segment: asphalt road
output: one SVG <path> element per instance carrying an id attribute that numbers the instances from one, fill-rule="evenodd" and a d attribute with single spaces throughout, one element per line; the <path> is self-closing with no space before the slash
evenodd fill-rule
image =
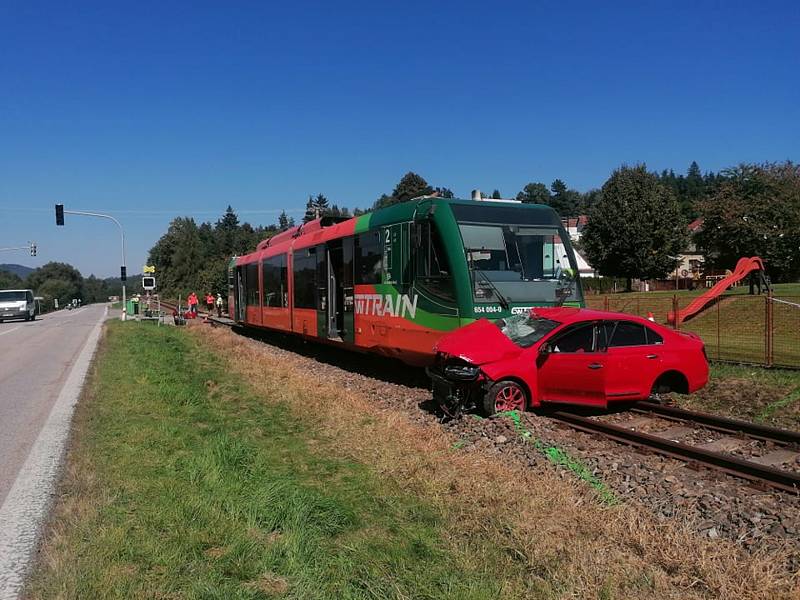
<path id="1" fill-rule="evenodd" d="M 105 305 L 93 305 L 70 311 L 64 310 L 39 317 L 34 322 L 6 321 L 0 324 L 0 505 L 2 505 L 18 474 L 52 409 L 70 371 L 92 330 L 105 313 Z"/>

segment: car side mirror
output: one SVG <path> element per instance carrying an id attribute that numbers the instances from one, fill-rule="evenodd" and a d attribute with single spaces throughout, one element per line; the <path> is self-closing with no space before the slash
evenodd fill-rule
<path id="1" fill-rule="evenodd" d="M 539 353 L 543 355 L 546 355 L 552 352 L 552 348 L 551 348 L 550 344 L 544 343 L 539 349 Z"/>

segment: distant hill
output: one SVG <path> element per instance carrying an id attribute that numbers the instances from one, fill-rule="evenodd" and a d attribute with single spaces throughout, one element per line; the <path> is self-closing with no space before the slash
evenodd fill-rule
<path id="1" fill-rule="evenodd" d="M 16 264 L 0 264 L 0 271 L 7 271 L 15 274 L 19 276 L 20 278 L 25 279 L 29 274 L 35 270 L 35 269 L 22 265 Z"/>

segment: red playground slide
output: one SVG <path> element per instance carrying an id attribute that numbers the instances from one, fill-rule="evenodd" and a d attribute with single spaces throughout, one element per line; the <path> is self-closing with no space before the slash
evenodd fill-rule
<path id="1" fill-rule="evenodd" d="M 726 291 L 729 287 L 743 279 L 754 271 L 764 271 L 764 264 L 762 259 L 758 256 L 749 258 L 746 257 L 740 258 L 732 274 L 719 281 L 711 288 L 706 292 L 693 300 L 688 306 L 678 311 L 677 316 L 677 322 L 678 324 L 695 315 L 706 307 L 711 301 L 719 296 Z M 675 323 L 675 315 L 671 311 L 668 316 L 668 321 L 673 324 Z"/>

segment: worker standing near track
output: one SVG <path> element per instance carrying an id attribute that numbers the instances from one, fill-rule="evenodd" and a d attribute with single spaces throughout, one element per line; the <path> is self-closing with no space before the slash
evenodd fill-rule
<path id="1" fill-rule="evenodd" d="M 221 293 L 218 293 L 216 298 L 216 302 L 217 316 L 220 317 L 222 316 L 223 302 L 224 302 Z"/>
<path id="2" fill-rule="evenodd" d="M 214 296 L 209 292 L 205 295 L 205 301 L 207 309 L 208 314 L 212 314 L 215 302 Z"/>
<path id="3" fill-rule="evenodd" d="M 192 292 L 187 299 L 187 303 L 189 307 L 189 311 L 195 315 L 197 314 L 198 298 L 196 294 Z"/>

